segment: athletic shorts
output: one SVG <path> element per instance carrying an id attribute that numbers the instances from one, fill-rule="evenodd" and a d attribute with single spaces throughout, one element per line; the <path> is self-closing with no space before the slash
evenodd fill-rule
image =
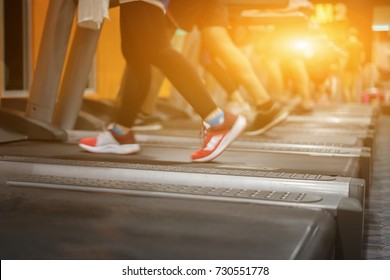
<path id="1" fill-rule="evenodd" d="M 228 10 L 223 0 L 171 0 L 168 9 L 172 16 L 175 20 L 180 28 L 189 31 L 196 25 L 201 29 L 212 26 L 218 26 L 229 27 L 229 21 Z"/>

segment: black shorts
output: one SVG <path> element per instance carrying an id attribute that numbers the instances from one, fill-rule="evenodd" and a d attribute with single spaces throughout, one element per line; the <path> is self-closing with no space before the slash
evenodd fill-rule
<path id="1" fill-rule="evenodd" d="M 207 27 L 214 26 L 218 26 L 229 27 L 229 21 L 228 10 L 223 0 L 171 0 L 168 8 L 170 13 L 177 23 L 179 27 L 185 30 L 189 31 L 196 25 L 201 29 Z"/>

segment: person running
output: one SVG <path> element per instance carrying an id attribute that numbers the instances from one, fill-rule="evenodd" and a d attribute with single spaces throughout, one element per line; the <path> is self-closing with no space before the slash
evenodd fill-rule
<path id="1" fill-rule="evenodd" d="M 136 142 L 132 130 L 125 132 L 120 129 L 116 124 L 122 125 L 126 127 L 132 127 L 138 113 L 149 91 L 151 76 L 151 66 L 154 65 L 161 70 L 200 116 L 203 120 L 205 133 L 203 146 L 191 155 L 192 162 L 207 162 L 216 158 L 239 136 L 246 126 L 246 119 L 242 116 L 236 116 L 217 107 L 206 90 L 200 78 L 187 60 L 171 47 L 166 30 L 165 13 L 169 0 L 120 0 L 120 18 L 121 48 L 127 65 L 126 78 L 122 100 L 117 111 L 113 117 L 114 123 L 109 125 L 105 131 L 93 138 L 84 138 L 80 140 L 79 145 L 84 150 L 95 153 L 133 154 L 140 151 L 140 147 Z"/>
<path id="2" fill-rule="evenodd" d="M 213 57 L 217 58 L 223 62 L 228 72 L 232 75 L 234 80 L 245 88 L 251 97 L 251 103 L 256 109 L 254 120 L 246 130 L 246 135 L 258 135 L 273 127 L 286 119 L 288 115 L 288 111 L 283 109 L 277 102 L 274 102 L 260 81 L 247 58 L 233 42 L 228 32 L 229 21 L 228 14 L 228 10 L 223 0 L 171 0 L 171 4 L 169 10 L 171 16 L 178 26 L 186 30 L 190 30 L 194 25 L 198 26 L 201 33 L 203 48 L 207 50 Z"/>
<path id="3" fill-rule="evenodd" d="M 358 35 L 358 30 L 352 27 L 348 29 L 346 41 L 344 44 L 344 48 L 347 55 L 345 65 L 344 73 L 342 77 L 343 92 L 345 103 L 356 103 L 358 99 L 358 79 L 363 67 L 364 62 L 365 58 L 364 47 L 363 43 L 359 40 Z"/>

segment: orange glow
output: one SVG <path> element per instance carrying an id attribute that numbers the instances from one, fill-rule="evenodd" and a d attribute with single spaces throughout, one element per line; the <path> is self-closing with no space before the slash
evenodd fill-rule
<path id="1" fill-rule="evenodd" d="M 306 39 L 298 39 L 292 42 L 292 46 L 298 51 L 299 51 L 304 54 L 305 57 L 310 57 L 314 54 L 313 45 L 310 40 Z"/>

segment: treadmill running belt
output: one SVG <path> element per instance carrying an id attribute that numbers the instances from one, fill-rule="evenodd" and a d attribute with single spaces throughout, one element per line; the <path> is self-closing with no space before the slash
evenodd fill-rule
<path id="1" fill-rule="evenodd" d="M 331 215 L 323 211 L 227 202 L 166 198 L 145 197 L 57 190 L 52 191 L 37 189 L 10 190 L 2 185 L 1 193 L 8 192 L 0 197 L 0 209 L 2 213 L 0 237 L 0 258 L 5 259 L 283 259 L 332 259 L 335 245 L 335 220 Z"/>
<path id="2" fill-rule="evenodd" d="M 359 159 L 344 157 L 340 158 L 328 157 L 317 157 L 308 155 L 294 154 L 283 154 L 263 152 L 258 152 L 254 153 L 248 152 L 229 150 L 225 151 L 218 159 L 210 163 L 201 164 L 190 162 L 190 156 L 194 149 L 185 147 L 168 147 L 144 146 L 139 154 L 125 156 L 121 155 L 99 154 L 92 154 L 81 150 L 77 145 L 73 144 L 38 142 L 30 142 L 26 141 L 0 146 L 0 152 L 3 157 L 8 156 L 14 156 L 33 157 L 45 159 L 72 160 L 115 163 L 156 164 L 163 166 L 168 166 L 202 168 L 226 168 L 242 170 L 243 169 L 249 169 L 259 171 L 268 171 L 295 173 L 316 174 L 335 176 L 353 177 L 358 178 L 359 168 Z"/>

